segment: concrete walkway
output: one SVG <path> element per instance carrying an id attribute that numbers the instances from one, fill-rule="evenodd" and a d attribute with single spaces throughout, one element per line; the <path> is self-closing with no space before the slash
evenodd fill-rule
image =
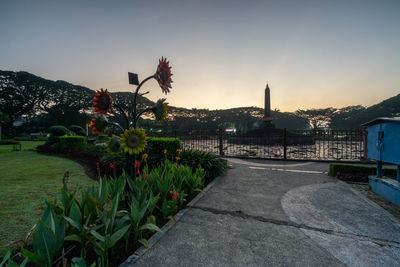
<path id="1" fill-rule="evenodd" d="M 259 161 L 252 162 L 235 159 L 228 160 L 233 167 L 228 171 L 226 176 L 219 178 L 214 186 L 182 216 L 180 220 L 149 250 L 130 266 L 347 266 L 400 266 L 400 223 L 387 212 L 358 193 L 354 191 L 346 184 L 326 175 L 328 163 L 306 163 Z"/>

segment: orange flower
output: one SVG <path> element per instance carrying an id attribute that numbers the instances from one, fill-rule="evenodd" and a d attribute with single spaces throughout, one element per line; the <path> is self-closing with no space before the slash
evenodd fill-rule
<path id="1" fill-rule="evenodd" d="M 168 192 L 171 194 L 175 193 L 171 190 Z"/>
<path id="2" fill-rule="evenodd" d="M 167 150 L 165 148 L 163 152 L 164 154 L 165 156 L 167 154 Z"/>
<path id="3" fill-rule="evenodd" d="M 177 149 L 178 156 L 179 155 L 180 155 L 182 151 L 181 149 Z"/>
<path id="4" fill-rule="evenodd" d="M 145 161 L 147 160 L 148 156 L 147 152 L 146 154 L 145 152 L 142 156 L 142 160 Z"/>

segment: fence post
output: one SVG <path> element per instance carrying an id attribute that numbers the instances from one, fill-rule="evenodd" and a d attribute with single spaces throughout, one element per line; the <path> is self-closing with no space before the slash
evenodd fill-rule
<path id="1" fill-rule="evenodd" d="M 223 130 L 221 129 L 218 130 L 219 147 L 219 155 L 222 156 L 224 155 L 223 148 Z"/>
<path id="2" fill-rule="evenodd" d="M 286 137 L 287 131 L 286 133 L 286 128 L 283 128 L 283 159 L 286 160 L 287 160 L 287 142 Z"/>

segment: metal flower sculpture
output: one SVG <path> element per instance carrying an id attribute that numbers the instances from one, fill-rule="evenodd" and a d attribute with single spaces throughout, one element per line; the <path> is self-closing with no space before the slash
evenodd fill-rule
<path id="1" fill-rule="evenodd" d="M 98 93 L 94 94 L 94 98 L 92 101 L 94 102 L 93 106 L 98 114 L 106 114 L 110 111 L 112 104 L 112 99 L 110 95 L 107 90 L 106 88 L 106 90 L 100 89 L 102 90 L 97 90 L 97 92 Z"/>
<path id="2" fill-rule="evenodd" d="M 116 103 L 113 103 L 111 96 L 107 90 L 98 90 L 94 95 L 93 104 L 95 115 L 89 125 L 94 133 L 100 133 L 110 126 L 114 126 L 121 131 L 120 136 L 113 135 L 106 143 L 108 153 L 117 154 L 122 152 L 126 153 L 131 179 L 135 173 L 132 168 L 133 163 L 136 159 L 136 155 L 143 151 L 146 145 L 146 135 L 143 130 L 137 128 L 137 121 L 144 113 L 151 112 L 153 113 L 157 121 L 164 121 L 167 115 L 167 104 L 164 99 L 158 100 L 154 106 L 140 111 L 137 110 L 137 96 L 145 94 L 138 94 L 144 83 L 153 78 L 157 80 L 162 92 L 166 94 L 170 92 L 172 80 L 171 68 L 166 58 L 162 57 L 160 60 L 155 74 L 148 77 L 139 83 L 138 75 L 134 73 L 129 73 L 129 84 L 138 85 L 134 93 L 132 106 L 133 110 L 126 111 Z M 116 108 L 124 116 L 126 128 L 117 123 L 107 120 L 106 116 L 112 108 Z"/>
<path id="3" fill-rule="evenodd" d="M 172 88 L 171 84 L 172 82 L 171 75 L 172 77 L 171 68 L 168 61 L 162 57 L 159 61 L 159 63 L 156 74 L 156 78 L 163 92 L 166 94 L 170 92 L 169 88 Z"/>

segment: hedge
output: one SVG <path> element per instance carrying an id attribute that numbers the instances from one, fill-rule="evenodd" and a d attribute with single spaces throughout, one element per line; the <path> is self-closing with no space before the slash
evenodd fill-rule
<path id="1" fill-rule="evenodd" d="M 331 163 L 329 167 L 329 175 L 332 176 L 337 176 L 339 172 L 341 174 L 362 175 L 376 175 L 376 168 L 375 166 L 355 165 L 339 163 Z M 383 175 L 389 177 L 396 177 L 396 169 L 383 168 Z"/>
<path id="2" fill-rule="evenodd" d="M 59 139 L 60 146 L 63 148 L 67 148 L 69 149 L 77 147 L 83 144 L 85 144 L 85 137 L 81 136 L 60 136 Z"/>
<path id="3" fill-rule="evenodd" d="M 152 138 L 147 138 L 147 144 L 144 152 L 149 156 L 147 160 L 149 164 L 154 165 L 158 163 L 162 163 L 166 157 L 169 160 L 175 161 L 175 157 L 177 156 L 177 150 L 181 148 L 181 143 L 179 138 L 159 137 L 154 137 Z M 164 154 L 164 150 L 166 150 L 166 155 Z"/>
<path id="4" fill-rule="evenodd" d="M 56 126 L 52 126 L 48 128 L 48 131 L 51 135 L 56 136 L 62 136 L 68 133 L 69 132 L 67 128 L 61 125 L 54 125 Z"/>
<path id="5" fill-rule="evenodd" d="M 81 127 L 77 125 L 71 125 L 70 127 L 69 125 L 69 130 L 76 134 L 77 135 L 82 136 L 86 136 L 86 134 L 85 130 Z"/>

